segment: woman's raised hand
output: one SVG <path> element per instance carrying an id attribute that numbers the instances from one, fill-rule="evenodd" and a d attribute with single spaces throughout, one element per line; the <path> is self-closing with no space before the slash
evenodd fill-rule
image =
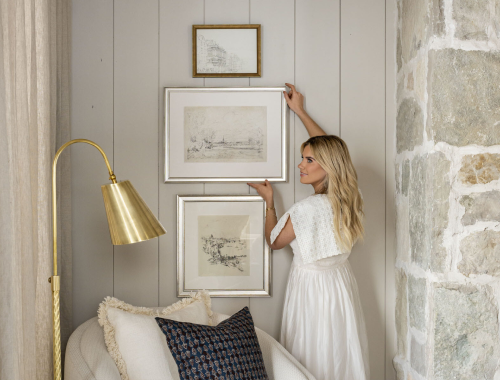
<path id="1" fill-rule="evenodd" d="M 303 101 L 304 103 L 304 96 L 299 92 L 297 92 L 295 87 L 293 84 L 285 83 L 287 86 L 291 88 L 291 90 L 288 94 L 285 90 L 284 92 L 285 100 L 286 100 L 288 105 L 292 111 L 299 115 L 304 112 Z"/>
<path id="2" fill-rule="evenodd" d="M 266 179 L 265 182 L 258 184 L 260 183 L 247 183 L 247 184 L 255 189 L 261 197 L 265 200 L 268 205 L 272 203 L 273 201 L 273 189 L 270 182 Z"/>

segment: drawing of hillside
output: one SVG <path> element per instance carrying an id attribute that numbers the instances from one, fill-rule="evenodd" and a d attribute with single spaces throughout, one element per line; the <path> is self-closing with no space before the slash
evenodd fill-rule
<path id="1" fill-rule="evenodd" d="M 222 106 L 204 107 L 184 107 L 184 162 L 267 162 L 267 106 Z"/>

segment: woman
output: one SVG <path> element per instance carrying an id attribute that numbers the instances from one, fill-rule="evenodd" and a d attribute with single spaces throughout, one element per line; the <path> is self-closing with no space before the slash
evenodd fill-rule
<path id="1" fill-rule="evenodd" d="M 291 245 L 294 255 L 286 292 L 281 331 L 281 343 L 319 380 L 369 380 L 368 348 L 365 325 L 356 282 L 348 260 L 353 244 L 363 235 L 362 216 L 363 201 L 357 185 L 357 175 L 344 140 L 336 136 L 328 135 L 308 116 L 303 107 L 303 96 L 289 83 L 290 93 L 284 93 L 288 106 L 301 118 L 311 138 L 301 145 L 302 161 L 299 165 L 301 183 L 313 185 L 314 194 L 294 204 L 278 221 L 274 207 L 273 190 L 268 180 L 261 184 L 249 183 L 267 203 L 265 230 L 267 242 L 273 251 Z"/>

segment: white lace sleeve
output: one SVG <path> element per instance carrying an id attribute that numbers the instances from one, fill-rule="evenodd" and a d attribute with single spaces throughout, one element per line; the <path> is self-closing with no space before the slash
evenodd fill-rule
<path id="1" fill-rule="evenodd" d="M 270 237 L 271 244 L 273 244 L 276 239 L 285 225 L 291 213 L 293 213 L 294 207 L 295 209 L 296 204 L 294 204 L 279 220 L 276 225 L 271 232 Z M 293 224 L 293 220 L 292 218 L 292 222 Z"/>
<path id="2" fill-rule="evenodd" d="M 302 257 L 304 263 L 310 263 L 320 259 L 336 255 L 341 254 L 337 244 L 333 230 L 333 215 L 331 207 L 325 195 L 311 196 L 301 201 L 294 204 L 280 219 L 272 231 L 270 238 L 272 244 L 284 227 L 289 216 L 290 217 Z"/>

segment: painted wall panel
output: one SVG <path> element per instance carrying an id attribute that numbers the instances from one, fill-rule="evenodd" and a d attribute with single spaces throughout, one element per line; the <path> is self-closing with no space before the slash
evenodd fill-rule
<path id="1" fill-rule="evenodd" d="M 105 296 L 113 294 L 113 253 L 100 186 L 109 183 L 108 179 L 109 175 L 102 157 L 98 150 L 86 144 L 77 144 L 70 147 L 72 158 L 72 207 L 73 281 L 73 328 L 96 315 L 99 304 Z M 113 163 L 113 1 L 76 1 L 72 6 L 72 91 L 71 108 L 72 138 L 86 138 L 94 141 L 102 147 L 111 163 Z"/>
<path id="2" fill-rule="evenodd" d="M 249 6 L 249 0 L 205 0 L 205 24 L 248 24 L 250 19 Z M 205 195 L 218 194 L 249 194 L 249 186 L 244 183 L 205 183 Z M 232 314 L 238 311 L 245 306 L 249 306 L 250 298 L 214 298 L 212 302 L 214 310 L 227 314 Z M 248 78 L 242 77 L 240 78 L 204 78 L 205 87 L 248 87 L 250 83 Z"/>
<path id="3" fill-rule="evenodd" d="M 192 47 L 191 32 L 193 24 L 203 24 L 204 16 L 204 5 L 202 1 L 196 0 L 160 0 L 159 51 L 159 85 L 157 89 L 159 94 L 159 113 L 160 117 L 158 133 L 161 153 L 158 177 L 160 220 L 168 232 L 159 239 L 159 306 L 167 306 L 177 301 L 176 281 L 177 271 L 177 194 L 203 194 L 204 187 L 203 183 L 191 184 L 182 184 L 164 183 L 164 140 L 164 123 L 165 119 L 164 108 L 164 87 L 203 87 L 203 78 L 192 78 Z"/>
<path id="4" fill-rule="evenodd" d="M 263 65 L 262 78 L 250 78 L 250 86 L 284 86 L 285 82 L 294 83 L 294 42 L 292 26 L 294 22 L 294 0 L 278 0 L 271 2 L 264 0 L 251 0 L 250 6 L 251 14 L 251 23 L 261 24 L 262 40 L 262 60 L 267 63 Z M 287 246 L 281 250 L 272 252 L 272 298 L 250 298 L 250 309 L 255 324 L 269 333 L 277 339 L 279 339 L 284 298 L 290 265 L 293 255 L 291 248 Z M 297 170 L 294 166 L 294 122 L 293 117 L 288 126 L 289 136 L 289 160 L 288 183 L 273 183 L 275 206 L 278 218 L 294 204 L 294 177 Z M 251 194 L 257 194 L 255 190 L 251 188 Z M 289 111 L 289 120 L 293 113 Z M 270 314 L 276 317 L 269 318 Z M 281 17 L 275 17 L 278 13 Z"/>
<path id="5" fill-rule="evenodd" d="M 157 89 L 158 75 L 158 0 L 147 0 L 139 2 L 130 0 L 115 2 L 114 17 L 114 169 L 119 179 L 129 179 L 156 216 L 158 213 L 158 188 L 157 184 L 159 160 L 158 149 L 158 93 Z M 137 244 L 115 246 L 114 251 L 114 296 L 132 304 L 140 304 L 146 306 L 158 306 L 158 240 L 151 240 Z"/>
<path id="6" fill-rule="evenodd" d="M 351 263 L 358 285 L 368 333 L 371 378 L 376 379 L 384 378 L 384 350 L 380 349 L 380 342 L 384 341 L 385 331 L 385 74 L 385 0 L 355 0 L 342 3 L 341 10 L 341 124 L 340 135 L 348 145 L 352 159 L 357 171 L 359 184 L 365 203 L 365 244 L 356 244 L 349 259 Z M 370 69 L 366 70 L 368 62 Z M 373 75 L 374 71 L 380 75 Z"/>
<path id="7" fill-rule="evenodd" d="M 320 0 L 316 1 L 302 0 L 296 0 L 295 25 L 295 38 L 296 42 L 295 61 L 295 78 L 297 90 L 305 95 L 305 109 L 314 120 L 329 134 L 339 134 L 339 73 L 340 25 L 339 0 Z M 301 161 L 300 145 L 309 138 L 308 134 L 300 119 L 295 115 L 295 168 Z M 312 186 L 301 184 L 299 174 L 295 178 L 295 201 L 298 201 L 314 193 Z"/>

